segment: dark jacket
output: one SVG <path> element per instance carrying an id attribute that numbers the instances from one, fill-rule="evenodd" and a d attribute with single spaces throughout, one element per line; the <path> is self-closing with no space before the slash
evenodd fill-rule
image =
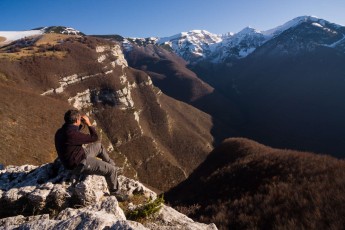
<path id="1" fill-rule="evenodd" d="M 79 131 L 79 127 L 72 124 L 65 124 L 55 133 L 55 145 L 58 155 L 58 156 L 65 168 L 69 169 L 73 169 L 80 164 L 82 160 L 86 158 L 86 157 L 83 147 L 82 149 L 82 144 L 86 144 L 94 142 L 98 140 L 98 136 L 95 129 L 91 126 L 88 127 L 90 134 L 85 134 Z"/>

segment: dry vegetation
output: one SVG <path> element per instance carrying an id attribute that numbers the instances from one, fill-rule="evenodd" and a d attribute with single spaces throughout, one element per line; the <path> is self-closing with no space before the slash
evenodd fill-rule
<path id="1" fill-rule="evenodd" d="M 345 162 L 330 157 L 294 151 L 273 149 L 246 139 L 233 138 L 227 140 L 212 152 L 207 159 L 191 176 L 188 180 L 181 184 L 166 195 L 168 201 L 190 216 L 204 222 L 214 222 L 221 229 L 343 229 L 345 222 L 344 218 L 345 212 Z"/>
<path id="2" fill-rule="evenodd" d="M 68 104 L 57 100 L 41 96 L 30 92 L 8 87 L 0 84 L 0 135 L 1 142 L 0 149 L 0 163 L 5 165 L 12 164 L 18 165 L 27 164 L 31 164 L 38 165 L 44 163 L 53 161 L 57 156 L 55 152 L 54 139 L 55 131 L 59 128 L 63 121 L 63 113 L 69 108 Z"/>
<path id="3" fill-rule="evenodd" d="M 77 39 L 81 37 L 79 36 L 73 35 L 59 34 L 53 33 L 49 33 L 42 36 L 36 41 L 35 45 L 37 46 L 50 44 L 51 45 L 55 45 L 60 44 L 64 41 L 68 39 Z"/>
<path id="4" fill-rule="evenodd" d="M 4 114 L 4 123 L 9 124 L 8 118 L 15 119 L 23 114 L 18 124 L 21 134 L 14 133 L 15 128 L 3 130 L 2 137 L 11 137 L 11 141 L 2 145 L 0 163 L 7 164 L 24 164 L 28 163 L 37 164 L 50 162 L 55 154 L 52 137 L 59 126 L 63 123 L 62 118 L 68 106 L 66 100 L 87 89 L 91 91 L 92 104 L 89 109 L 95 112 L 97 124 L 104 131 L 102 135 L 107 147 L 111 143 L 116 149 L 110 154 L 120 166 L 126 166 L 125 170 L 126 176 L 134 176 L 138 172 L 139 180 L 157 189 L 165 191 L 184 180 L 206 157 L 210 151 L 213 139 L 210 133 L 212 126 L 212 121 L 210 116 L 186 104 L 160 94 L 159 89 L 152 86 L 147 86 L 148 78 L 146 73 L 130 68 L 123 69 L 119 66 L 114 68 L 112 73 L 105 74 L 111 64 L 116 58 L 108 58 L 101 63 L 97 61 L 100 54 L 96 52 L 95 47 L 101 45 L 116 45 L 112 42 L 100 38 L 71 36 L 45 35 L 35 40 L 24 40 L 2 48 L 10 49 L 17 45 L 22 45 L 15 53 L 23 52 L 27 49 L 35 54 L 12 59 L 6 58 L 0 59 L 0 83 L 14 92 L 0 99 L 1 107 L 5 112 L 8 106 L 11 108 Z M 119 82 L 124 70 L 129 84 L 137 86 L 131 92 L 135 107 L 131 109 L 117 103 L 116 92 L 126 86 Z M 60 78 L 75 74 L 81 76 L 98 75 L 68 86 L 62 93 L 44 97 L 38 95 L 48 90 L 58 87 Z M 54 117 L 54 125 L 43 131 L 45 136 L 35 136 L 36 132 L 46 126 L 48 118 L 43 114 L 48 112 Z M 44 120 L 42 124 L 35 122 L 35 128 L 31 128 L 25 121 L 29 118 L 31 110 L 36 121 L 36 116 L 43 116 Z M 61 57 L 45 55 L 49 53 L 63 52 L 67 55 Z M 44 145 L 44 151 L 36 151 L 40 146 L 41 138 L 46 138 Z M 35 154 L 36 159 L 32 160 L 26 157 L 19 158 L 27 153 Z M 13 157 L 5 156 L 11 146 L 15 146 L 12 152 Z M 31 137 L 31 142 L 24 145 L 16 146 L 14 141 L 23 142 L 28 142 Z M 140 124 L 142 132 L 135 118 L 134 111 L 140 116 Z M 17 105 L 21 106 L 17 114 L 15 109 Z M 47 104 L 50 100 L 54 101 L 50 107 Z M 100 93 L 106 93 L 101 99 Z M 19 94 L 24 91 L 27 95 Z M 59 102 L 64 106 L 58 106 Z"/>
<path id="5" fill-rule="evenodd" d="M 0 74 L 6 77 L 6 81 L 2 81 L 3 84 L 26 88 L 34 89 L 36 92 L 41 93 L 47 90 L 58 86 L 58 82 L 59 78 L 75 74 L 90 75 L 103 72 L 102 65 L 96 61 L 98 57 L 94 49 L 96 42 L 94 38 L 76 38 L 68 38 L 62 43 L 58 45 L 41 45 L 40 51 L 31 50 L 30 52 L 34 52 L 35 55 L 19 57 L 14 59 L 10 58 L 0 59 Z M 23 47 L 17 52 L 26 52 L 27 47 Z M 63 54 L 65 55 L 61 59 L 58 54 Z M 50 56 L 51 52 L 55 55 Z"/>
<path id="6" fill-rule="evenodd" d="M 46 57 L 54 56 L 60 58 L 66 57 L 67 52 L 63 51 L 57 44 L 59 44 L 63 42 L 62 38 L 59 39 L 58 37 L 54 38 L 52 36 L 44 35 L 43 36 L 39 36 L 27 37 L 13 42 L 0 48 L 0 59 L 4 59 L 13 61 L 17 61 L 23 58 L 33 56 L 48 56 Z M 50 41 L 51 43 L 47 42 Z"/>
<path id="7" fill-rule="evenodd" d="M 39 95 L 46 90 L 58 86 L 58 78 L 77 73 L 89 74 L 100 73 L 97 71 L 102 71 L 102 67 L 95 61 L 97 57 L 95 53 L 90 47 L 94 46 L 96 42 L 94 38 L 86 38 L 72 37 L 56 35 L 48 35 L 40 38 L 41 45 L 36 47 L 37 38 L 29 38 L 21 40 L 2 48 L 0 52 L 10 48 L 14 46 L 18 46 L 17 53 L 32 52 L 34 55 L 23 56 L 15 60 L 10 58 L 0 59 L 0 121 L 2 128 L 0 132 L 1 145 L 0 146 L 0 163 L 6 165 L 13 164 L 17 165 L 26 164 L 33 164 L 37 165 L 51 161 L 56 158 L 54 143 L 54 137 L 56 130 L 63 124 L 63 115 L 66 110 L 70 108 L 66 100 L 66 95 L 55 96 L 55 99 Z M 58 49 L 67 54 L 63 59 L 53 56 L 48 56 L 51 52 L 56 53 Z M 63 37 L 66 38 L 58 44 L 53 42 Z M 44 42 L 50 42 L 51 44 L 44 46 Z"/>

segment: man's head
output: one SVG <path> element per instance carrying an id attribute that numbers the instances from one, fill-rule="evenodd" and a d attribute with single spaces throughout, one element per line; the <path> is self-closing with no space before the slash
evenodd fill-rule
<path id="1" fill-rule="evenodd" d="M 72 110 L 68 110 L 65 114 L 64 117 L 65 123 L 70 124 L 74 124 L 79 122 L 78 126 L 80 123 L 81 115 L 79 111 L 74 109 L 70 109 Z"/>

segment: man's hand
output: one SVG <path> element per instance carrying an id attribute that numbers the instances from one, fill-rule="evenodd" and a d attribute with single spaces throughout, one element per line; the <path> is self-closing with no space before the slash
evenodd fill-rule
<path id="1" fill-rule="evenodd" d="M 81 118 L 84 123 L 89 126 L 92 126 L 89 119 L 86 115 L 83 115 Z"/>

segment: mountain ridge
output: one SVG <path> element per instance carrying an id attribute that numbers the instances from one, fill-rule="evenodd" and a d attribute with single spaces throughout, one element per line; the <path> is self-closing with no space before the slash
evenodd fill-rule
<path id="1" fill-rule="evenodd" d="M 258 30 L 254 28 L 247 27 L 236 33 L 227 33 L 224 35 L 213 34 L 205 30 L 193 30 L 186 32 L 182 32 L 168 37 L 135 38 L 129 40 L 134 41 L 139 41 L 140 39 L 142 45 L 149 44 L 155 44 L 163 46 L 167 46 L 177 54 L 193 64 L 203 60 L 208 59 L 212 62 L 220 62 L 235 58 L 236 59 L 244 58 L 253 52 L 257 48 L 278 35 L 303 23 L 312 23 L 316 26 L 320 25 L 322 27 L 336 29 L 343 27 L 343 26 L 336 24 L 314 16 L 299 16 L 281 25 L 271 29 L 263 31 Z"/>
<path id="2" fill-rule="evenodd" d="M 212 62 L 217 63 L 225 61 L 229 59 L 240 59 L 245 57 L 252 53 L 257 48 L 278 35 L 303 23 L 310 23 L 316 26 L 325 27 L 335 29 L 340 28 L 344 26 L 330 22 L 326 20 L 313 16 L 299 16 L 283 24 L 268 30 L 259 30 L 248 26 L 236 33 L 228 32 L 218 35 L 205 30 L 191 30 L 187 32 L 181 32 L 172 36 L 164 37 L 132 38 L 123 38 L 127 44 L 134 43 L 139 45 L 156 44 L 168 48 L 191 63 L 196 63 L 200 61 L 208 59 Z M 6 38 L 6 35 L 10 37 L 17 36 L 14 38 L 19 39 L 28 36 L 50 33 L 71 34 L 84 36 L 85 34 L 73 28 L 61 26 L 51 26 L 49 27 L 39 27 L 29 31 L 13 32 L 0 31 L 0 37 Z M 125 46 L 130 49 L 130 44 Z M 8 42 L 13 40 L 6 39 Z M 336 45 L 334 41 L 333 45 Z M 332 46 L 332 44 L 327 45 Z"/>

